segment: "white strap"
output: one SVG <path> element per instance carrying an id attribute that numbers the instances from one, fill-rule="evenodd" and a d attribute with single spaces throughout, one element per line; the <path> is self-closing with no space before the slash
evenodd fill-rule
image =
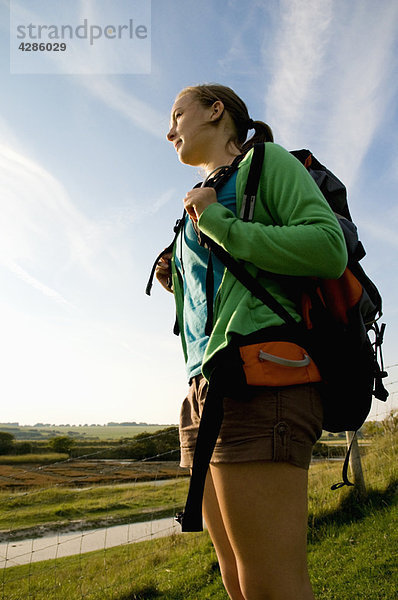
<path id="1" fill-rule="evenodd" d="M 250 196 L 246 196 L 248 195 L 244 194 L 240 213 L 239 218 L 244 219 L 246 208 L 247 203 L 249 203 L 249 207 L 248 220 L 251 221 L 253 220 L 254 211 L 256 199 L 256 195 Z"/>

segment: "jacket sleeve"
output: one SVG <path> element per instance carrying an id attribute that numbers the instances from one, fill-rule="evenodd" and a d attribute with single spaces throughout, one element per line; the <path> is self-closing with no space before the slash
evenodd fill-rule
<path id="1" fill-rule="evenodd" d="M 251 263 L 264 270 L 280 274 L 302 276 L 316 276 L 326 278 L 338 278 L 343 272 L 347 263 L 347 251 L 342 231 L 334 214 L 315 182 L 301 163 L 288 152 L 276 144 L 268 143 L 266 147 L 265 158 L 258 191 L 253 222 L 244 222 L 228 209 L 218 203 L 208 206 L 203 212 L 198 221 L 199 228 L 220 245 L 234 257 Z M 237 200 L 242 197 L 250 164 L 246 159 L 241 165 L 237 181 Z"/>

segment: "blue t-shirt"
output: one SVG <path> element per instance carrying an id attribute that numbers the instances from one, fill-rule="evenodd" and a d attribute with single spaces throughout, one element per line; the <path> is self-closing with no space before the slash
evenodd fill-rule
<path id="1" fill-rule="evenodd" d="M 209 252 L 199 244 L 191 219 L 186 218 L 184 227 L 177 241 L 175 263 L 182 276 L 184 288 L 184 309 L 183 314 L 184 332 L 187 349 L 187 362 L 186 366 L 188 379 L 200 374 L 204 353 L 209 339 L 205 332 L 205 326 L 207 318 L 206 279 Z M 235 172 L 223 187 L 218 190 L 217 197 L 218 201 L 236 214 L 236 182 L 237 172 Z M 214 277 L 214 300 L 222 279 L 224 270 L 224 266 L 214 255 L 212 256 Z"/>

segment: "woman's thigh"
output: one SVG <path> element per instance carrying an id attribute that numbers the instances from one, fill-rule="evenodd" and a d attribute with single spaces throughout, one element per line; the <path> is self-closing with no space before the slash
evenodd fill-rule
<path id="1" fill-rule="evenodd" d="M 261 590 L 281 590 L 281 597 L 311 598 L 311 595 L 301 595 L 300 589 L 309 588 L 306 554 L 307 514 L 307 471 L 291 464 L 261 461 L 243 463 L 212 464 L 210 469 L 224 528 L 235 557 L 242 590 L 255 587 Z M 257 592 L 253 591 L 252 597 L 256 597 Z"/>

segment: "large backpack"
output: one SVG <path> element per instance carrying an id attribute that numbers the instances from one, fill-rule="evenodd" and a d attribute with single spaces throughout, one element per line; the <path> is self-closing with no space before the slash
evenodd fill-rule
<path id="1" fill-rule="evenodd" d="M 373 396 L 382 401 L 387 400 L 388 394 L 381 380 L 388 375 L 384 370 L 381 349 L 386 325 L 377 325 L 382 313 L 382 302 L 380 294 L 359 263 L 365 253 L 348 209 L 345 186 L 306 149 L 291 152 L 307 169 L 318 185 L 335 214 L 343 230 L 348 252 L 348 264 L 343 276 L 336 280 L 292 277 L 280 277 L 281 284 L 297 296 L 302 305 L 303 325 L 299 326 L 285 309 L 247 270 L 243 265 L 207 236 L 200 234 L 199 241 L 209 249 L 209 262 L 211 268 L 211 254 L 215 255 L 235 277 L 257 297 L 282 318 L 286 325 L 272 330 L 273 340 L 299 340 L 319 369 L 322 379 L 320 386 L 324 412 L 323 428 L 329 432 L 356 431 L 361 427 L 369 413 Z M 232 391 L 240 390 L 244 372 L 238 360 L 231 382 L 231 354 L 225 362 L 220 351 L 219 367 L 213 371 L 197 438 L 190 487 L 184 513 L 177 515 L 184 531 L 202 530 L 201 507 L 206 473 L 223 418 L 222 393 L 228 380 Z M 264 159 L 265 144 L 255 144 L 239 218 L 252 221 L 258 186 Z M 208 314 L 207 333 L 211 330 L 213 292 L 208 285 Z M 348 454 L 343 469 L 343 483 L 332 486 L 352 485 L 347 478 Z M 258 337 L 237 342 L 246 344 L 260 341 Z M 215 187 L 223 184 L 223 177 L 219 177 Z M 177 236 L 181 225 L 180 221 L 175 230 Z M 224 172 L 227 177 L 231 175 L 231 169 Z M 265 274 L 270 277 L 279 277 L 271 273 Z M 215 185 L 212 180 L 207 185 Z"/>
<path id="2" fill-rule="evenodd" d="M 359 429 L 370 412 L 372 396 L 382 401 L 387 400 L 388 394 L 381 380 L 388 375 L 384 370 L 381 348 L 386 324 L 379 325 L 378 321 L 382 315 L 382 300 L 378 289 L 366 274 L 359 262 L 365 255 L 364 247 L 358 238 L 357 228 L 352 221 L 348 207 L 345 186 L 306 149 L 291 152 L 304 165 L 319 187 L 334 212 L 343 231 L 348 253 L 348 265 L 340 279 L 292 278 L 294 287 L 300 289 L 303 318 L 309 334 L 309 350 L 322 375 L 323 383 L 322 392 L 324 408 L 324 429 L 333 432 Z M 265 144 L 255 144 L 252 161 L 240 215 L 246 221 L 251 220 L 264 156 Z"/>
<path id="3" fill-rule="evenodd" d="M 300 304 L 306 331 L 304 337 L 312 358 L 318 366 L 323 379 L 322 394 L 324 409 L 324 429 L 331 432 L 356 431 L 362 425 L 369 413 L 373 396 L 382 401 L 387 400 L 388 394 L 381 381 L 387 374 L 384 370 L 381 348 L 386 324 L 379 326 L 378 321 L 382 315 L 382 301 L 379 291 L 360 265 L 360 261 L 366 254 L 348 209 L 345 185 L 306 149 L 291 152 L 304 165 L 319 187 L 335 214 L 342 229 L 346 243 L 348 256 L 347 268 L 339 279 L 329 279 L 283 276 L 263 271 L 269 278 L 276 278 Z M 304 333 L 298 331 L 296 322 L 284 308 L 261 285 L 247 270 L 243 264 L 237 261 L 210 238 L 199 232 L 199 243 L 208 247 L 210 252 L 217 256 L 244 286 L 282 318 L 293 337 Z M 265 144 L 255 144 L 239 218 L 245 221 L 252 221 L 257 192 L 264 159 Z M 212 316 L 212 305 L 213 291 L 208 287 L 208 315 Z M 211 333 L 212 323 L 208 317 L 207 334 Z"/>

